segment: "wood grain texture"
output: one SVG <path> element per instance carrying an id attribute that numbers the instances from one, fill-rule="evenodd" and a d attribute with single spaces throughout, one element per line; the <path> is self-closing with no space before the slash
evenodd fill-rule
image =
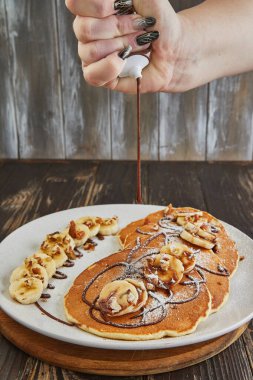
<path id="1" fill-rule="evenodd" d="M 11 58 L 9 43 L 8 26 L 6 16 L 5 0 L 0 0 L 0 48 L 1 52 L 0 57 L 0 67 L 1 71 L 0 80 L 0 147 L 0 158 L 18 158 L 18 144 L 15 113 L 15 103 L 13 87 L 13 78 L 10 64 Z"/>
<path id="2" fill-rule="evenodd" d="M 159 115 L 160 119 L 159 128 L 159 156 L 161 160 L 205 160 L 206 150 L 206 135 L 207 115 L 208 85 L 182 94 L 171 94 L 159 93 Z M 176 12 L 197 5 L 203 1 L 198 0 L 186 0 L 180 1 L 172 0 L 171 3 Z"/>
<path id="3" fill-rule="evenodd" d="M 23 351 L 40 359 L 48 363 L 63 367 L 72 370 L 87 373 L 91 373 L 103 375 L 118 375 L 125 376 L 155 374 L 173 371 L 193 365 L 213 356 L 224 350 L 240 337 L 247 327 L 247 325 L 242 326 L 238 329 L 230 333 L 210 341 L 193 345 L 182 347 L 158 350 L 140 351 L 128 351 L 106 350 L 80 346 L 58 341 L 42 335 L 30 330 L 14 321 L 0 310 L 0 330 L 2 334 Z"/>
<path id="4" fill-rule="evenodd" d="M 206 111 L 207 103 L 207 86 L 202 87 L 183 94 L 167 94 L 163 93 L 159 94 L 160 102 L 159 110 L 160 120 L 160 127 L 159 150 L 161 160 L 205 160 L 205 149 L 206 133 L 207 115 Z"/>
<path id="5" fill-rule="evenodd" d="M 253 152 L 253 89 L 252 87 L 253 73 L 249 73 L 243 75 L 231 78 L 225 78 L 215 81 L 210 84 L 209 97 L 209 111 L 207 141 L 207 159 L 212 160 L 251 160 Z"/>
<path id="6" fill-rule="evenodd" d="M 197 208 L 202 210 L 206 210 L 206 205 L 201 184 L 197 175 L 197 170 L 198 165 L 195 163 L 186 163 L 180 162 L 173 165 L 164 162 L 152 163 L 149 167 L 148 174 L 149 182 L 149 193 L 148 204 L 157 204 L 167 206 L 170 202 L 176 207 L 189 206 Z M 154 185 L 159 183 L 158 188 Z"/>
<path id="7" fill-rule="evenodd" d="M 61 0 L 57 0 L 57 7 L 60 55 L 63 105 L 64 128 L 66 147 L 66 157 L 75 159 L 80 158 L 91 159 L 111 159 L 111 139 L 110 116 L 109 91 L 101 88 L 95 88 L 85 83 L 82 72 L 81 63 L 77 53 L 77 41 L 72 29 L 72 25 L 74 18 L 67 9 Z"/>
<path id="8" fill-rule="evenodd" d="M 125 159 L 130 160 L 136 159 L 137 153 L 137 126 L 136 115 L 137 111 L 136 100 L 136 95 L 128 95 L 115 92 L 111 92 L 111 115 L 112 137 L 112 159 L 119 160 Z M 141 154 L 143 160 L 157 160 L 159 156 L 158 147 L 158 133 L 159 123 L 158 94 L 145 94 L 141 96 L 141 131 L 142 135 L 141 140 Z"/>
<path id="9" fill-rule="evenodd" d="M 96 203 L 133 202 L 135 195 L 130 193 L 135 191 L 135 162 L 98 162 L 67 161 L 60 163 L 46 163 L 6 162 L 0 161 L 0 185 L 1 189 L 0 198 L 0 240 L 16 228 L 34 218 L 61 209 Z M 143 170 L 145 201 L 155 204 L 167 204 L 170 200 L 176 205 L 188 205 L 205 209 L 253 237 L 252 222 L 252 209 L 253 164 L 241 164 L 223 163 L 219 164 L 197 163 L 151 163 L 145 162 Z M 137 376 L 135 380 L 252 380 L 253 370 L 253 338 L 251 324 L 242 337 L 226 350 L 218 355 L 201 363 L 185 369 L 159 375 Z M 16 348 L 0 335 L 0 379 L 11 380 L 110 380 L 111 376 L 103 377 L 96 375 L 82 374 L 52 366 L 28 356 Z M 117 379 L 133 379 L 118 376 Z"/>
<path id="10" fill-rule="evenodd" d="M 54 2 L 50 0 L 39 1 L 25 0 L 18 2 L 18 6 L 16 0 L 7 0 L 6 4 L 10 43 L 12 58 L 10 69 L 12 73 L 15 86 L 14 90 L 16 102 L 16 112 L 19 141 L 19 150 L 21 158 L 46 158 L 50 157 L 59 158 L 64 158 L 64 150 L 63 133 L 61 119 L 61 110 L 59 92 L 59 71 L 56 44 L 56 23 Z"/>

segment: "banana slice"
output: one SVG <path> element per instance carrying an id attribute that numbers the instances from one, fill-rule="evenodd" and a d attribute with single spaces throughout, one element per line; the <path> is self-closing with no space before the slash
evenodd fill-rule
<path id="1" fill-rule="evenodd" d="M 139 310 L 146 304 L 148 297 L 147 291 L 143 282 L 139 280 L 131 279 L 127 279 L 123 280 L 116 280 L 109 283 L 104 286 L 99 296 L 98 303 L 99 308 L 103 314 L 111 316 L 119 316 L 134 312 Z"/>
<path id="2" fill-rule="evenodd" d="M 186 230 L 206 239 L 211 241 L 215 240 L 215 235 L 209 232 L 202 228 L 202 226 L 204 227 L 205 225 L 203 220 L 200 220 L 195 223 L 192 223 L 188 221 L 185 217 L 178 217 L 177 219 L 177 223 L 182 226 L 184 226 Z"/>
<path id="3" fill-rule="evenodd" d="M 144 265 L 144 275 L 147 281 L 158 287 L 166 287 L 169 285 L 173 285 L 177 283 L 182 279 L 184 272 L 184 267 L 181 261 L 176 257 L 169 254 L 163 253 L 159 253 L 159 254 L 152 256 L 146 260 L 146 262 Z"/>
<path id="4" fill-rule="evenodd" d="M 9 290 L 11 297 L 17 301 L 22 304 L 31 304 L 37 301 L 38 301 L 42 294 L 43 290 L 43 284 L 41 280 L 37 278 L 33 277 L 29 277 L 25 278 L 19 278 L 21 279 L 15 281 L 10 284 Z"/>
<path id="5" fill-rule="evenodd" d="M 195 236 L 191 233 L 186 230 L 185 230 L 181 232 L 180 237 L 186 241 L 197 246 L 207 249 L 211 249 L 213 248 L 215 244 L 207 240 L 201 238 L 197 236 Z"/>
<path id="6" fill-rule="evenodd" d="M 57 244 L 62 247 L 65 253 L 68 257 L 70 259 L 76 259 L 76 255 L 75 254 L 74 249 L 76 245 L 74 239 L 68 234 L 68 230 L 66 230 L 62 232 L 56 232 L 47 236 L 47 241 L 54 244 Z"/>
<path id="7" fill-rule="evenodd" d="M 23 278 L 24 279 L 31 277 L 37 278 L 38 279 L 42 282 L 43 286 L 43 288 L 46 288 L 48 284 L 48 276 L 47 272 L 44 267 L 43 267 L 36 262 L 36 260 L 32 261 L 33 260 L 29 260 L 27 263 L 20 266 L 15 269 L 14 270 L 11 275 L 10 280 L 11 283 L 19 280 Z"/>
<path id="8" fill-rule="evenodd" d="M 100 224 L 100 228 L 99 233 L 105 236 L 113 235 L 117 233 L 119 228 L 118 223 L 118 219 L 117 217 L 114 217 L 110 218 L 98 218 Z"/>
<path id="9" fill-rule="evenodd" d="M 177 221 L 176 219 L 177 224 L 180 224 L 178 225 L 184 226 L 187 222 L 187 221 L 184 216 L 180 216 L 182 217 L 177 217 Z"/>
<path id="10" fill-rule="evenodd" d="M 184 267 L 184 273 L 187 273 L 191 271 L 195 266 L 196 262 L 196 258 L 193 250 L 187 246 L 181 243 L 177 242 L 172 242 L 167 245 L 162 247 L 160 252 L 163 253 L 169 254 L 173 256 L 174 256 L 181 261 Z"/>
<path id="11" fill-rule="evenodd" d="M 77 224 L 76 222 L 72 221 L 71 221 L 67 229 L 68 234 L 69 234 L 74 241 L 75 242 L 75 246 L 78 247 L 82 246 L 88 240 L 90 236 L 90 232 L 88 227 L 84 224 Z"/>
<path id="12" fill-rule="evenodd" d="M 100 224 L 99 222 L 100 218 L 96 217 L 88 216 L 80 218 L 76 220 L 75 219 L 75 223 L 79 224 L 83 224 L 87 226 L 88 227 L 90 232 L 90 236 L 91 238 L 95 236 L 99 233 L 100 228 Z"/>
<path id="13" fill-rule="evenodd" d="M 203 216 L 203 212 L 201 211 L 197 211 L 195 212 L 176 212 L 176 216 L 179 217 L 186 217 L 199 216 Z"/>
<path id="14" fill-rule="evenodd" d="M 201 228 L 199 228 L 197 233 L 199 236 L 204 238 L 205 239 L 212 241 L 214 241 L 216 237 L 214 237 L 216 236 L 206 231 Z"/>
<path id="15" fill-rule="evenodd" d="M 215 235 L 211 234 L 208 232 L 201 229 L 197 224 L 192 224 L 194 223 L 187 222 L 184 226 L 185 230 L 186 230 L 192 234 L 195 235 L 197 235 L 204 238 L 204 239 L 211 240 L 211 241 L 215 240 Z"/>
<path id="16" fill-rule="evenodd" d="M 27 257 L 24 262 L 25 266 L 27 266 L 29 265 L 29 261 L 35 262 L 43 267 L 44 267 L 47 272 L 49 280 L 55 274 L 56 270 L 56 266 L 55 262 L 52 257 L 44 253 L 38 252 L 31 256 Z"/>
<path id="17" fill-rule="evenodd" d="M 42 244 L 40 248 L 40 251 L 50 256 L 55 262 L 56 268 L 62 267 L 68 258 L 64 251 L 64 249 L 59 245 L 55 243 L 50 243 L 49 241 L 45 240 Z"/>

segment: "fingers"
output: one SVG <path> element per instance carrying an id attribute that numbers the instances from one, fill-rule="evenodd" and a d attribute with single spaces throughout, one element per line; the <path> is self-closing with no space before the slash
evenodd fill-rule
<path id="1" fill-rule="evenodd" d="M 141 51 L 147 49 L 151 42 L 158 38 L 159 34 L 156 32 L 148 33 L 144 33 L 138 32 L 122 37 L 115 38 L 106 40 L 100 40 L 91 42 L 86 44 L 80 43 L 78 45 L 78 53 L 81 59 L 86 66 L 96 61 L 100 60 L 110 54 L 114 52 L 123 50 L 126 46 L 130 45 L 132 47 L 132 51 L 135 52 Z"/>
<path id="2" fill-rule="evenodd" d="M 86 81 L 90 84 L 97 87 L 103 86 L 111 82 L 117 83 L 117 78 L 119 74 L 122 70 L 124 66 L 125 62 L 122 58 L 119 57 L 118 53 L 113 53 L 105 58 L 91 64 L 83 68 L 83 74 Z"/>
<path id="3" fill-rule="evenodd" d="M 136 93 L 137 90 L 135 78 L 119 78 L 118 76 L 122 70 L 125 64 L 124 59 L 129 55 L 131 51 L 130 47 L 123 50 L 120 54 L 114 53 L 99 61 L 93 63 L 87 66 L 83 67 L 83 74 L 86 81 L 90 84 L 97 87 L 102 86 L 109 89 L 127 93 Z M 141 89 L 141 93 L 152 92 L 155 88 L 159 91 L 163 91 L 165 84 L 171 80 L 172 71 L 166 75 L 154 65 L 151 62 L 145 69 L 142 74 Z"/>
<path id="4" fill-rule="evenodd" d="M 83 16 L 88 16 L 98 18 L 103 18 L 111 15 L 116 13 L 119 14 L 128 14 L 133 13 L 132 2 L 131 0 L 100 0 L 65 0 L 66 5 L 71 12 L 76 15 Z"/>
<path id="5" fill-rule="evenodd" d="M 107 17 L 103 19 L 99 19 L 91 17 L 82 17 L 78 16 L 76 17 L 73 25 L 74 31 L 76 36 L 79 41 L 84 43 L 92 41 L 99 40 L 109 39 L 133 33 L 137 31 L 143 30 L 147 28 L 155 25 L 156 20 L 152 17 L 142 17 L 138 15 L 134 15 L 120 16 L 113 15 Z"/>

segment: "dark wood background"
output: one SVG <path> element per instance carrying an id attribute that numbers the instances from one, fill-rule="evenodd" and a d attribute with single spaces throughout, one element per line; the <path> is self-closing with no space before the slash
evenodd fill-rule
<path id="1" fill-rule="evenodd" d="M 135 155 L 135 97 L 92 87 L 84 83 L 79 59 L 77 55 L 77 44 L 72 28 L 73 17 L 66 8 L 64 0 L 0 0 L 0 158 L 22 158 L 115 159 L 133 159 Z M 225 78 L 184 94 L 152 94 L 144 95 L 142 101 L 143 133 L 142 151 L 144 160 L 251 160 L 253 152 L 253 72 L 232 78 Z M 173 0 L 172 5 L 178 10 L 197 4 L 197 0 Z"/>

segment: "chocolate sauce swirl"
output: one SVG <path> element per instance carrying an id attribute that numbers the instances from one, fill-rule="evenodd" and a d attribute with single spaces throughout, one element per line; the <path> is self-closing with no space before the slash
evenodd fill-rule
<path id="1" fill-rule="evenodd" d="M 89 307 L 89 311 L 90 317 L 99 323 L 121 328 L 135 328 L 157 324 L 163 320 L 167 315 L 169 306 L 184 304 L 195 300 L 200 294 L 202 284 L 206 284 L 206 279 L 204 271 L 220 276 L 228 276 L 230 275 L 227 269 L 218 264 L 217 271 L 211 270 L 200 265 L 196 264 L 195 268 L 201 278 L 196 278 L 187 273 L 188 280 L 180 282 L 180 285 L 194 287 L 193 293 L 190 297 L 183 299 L 176 299 L 173 293 L 173 288 L 158 286 L 168 293 L 166 297 L 149 290 L 148 294 L 156 304 L 149 307 L 144 307 L 142 311 L 130 318 L 130 323 L 120 323 L 109 320 L 107 316 L 102 313 L 97 304 L 98 296 L 92 301 L 87 300 L 87 292 L 97 279 L 108 271 L 116 267 L 122 267 L 124 273 L 114 280 L 130 278 L 137 278 L 145 281 L 142 261 L 148 257 L 159 253 L 161 249 L 147 247 L 151 242 L 163 235 L 166 245 L 171 236 L 179 236 L 182 228 L 171 223 L 171 218 L 164 217 L 158 223 L 162 230 L 154 233 L 143 231 L 139 228 L 136 229 L 136 232 L 149 237 L 143 241 L 138 236 L 135 245 L 130 251 L 125 262 L 116 263 L 109 266 L 97 274 L 85 287 L 82 294 L 82 299 Z M 133 260 L 133 255 L 141 250 L 144 251 L 139 258 Z M 146 318 L 150 313 L 152 320 L 147 321 Z M 193 253 L 196 255 L 201 251 L 197 250 Z M 137 319 L 137 322 L 132 322 Z"/>

